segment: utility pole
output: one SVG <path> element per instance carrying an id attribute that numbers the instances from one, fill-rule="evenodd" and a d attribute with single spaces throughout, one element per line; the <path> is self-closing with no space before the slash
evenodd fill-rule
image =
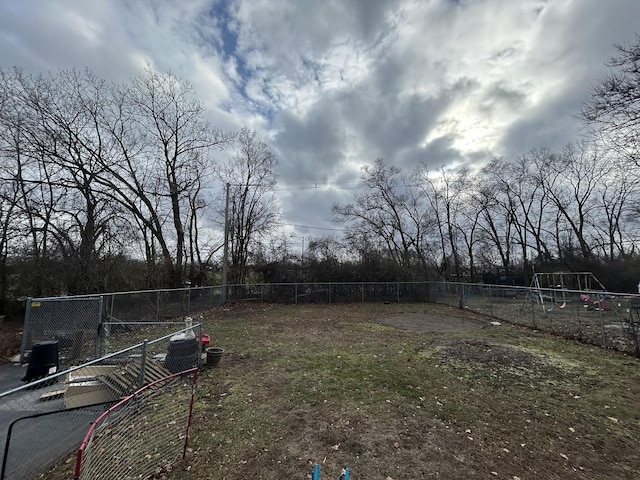
<path id="1" fill-rule="evenodd" d="M 226 182 L 226 200 L 225 205 L 224 228 L 223 262 L 222 271 L 222 293 L 221 304 L 225 305 L 227 301 L 228 289 L 227 281 L 228 275 L 228 254 L 229 232 L 229 210 L 230 188 L 230 184 Z"/>

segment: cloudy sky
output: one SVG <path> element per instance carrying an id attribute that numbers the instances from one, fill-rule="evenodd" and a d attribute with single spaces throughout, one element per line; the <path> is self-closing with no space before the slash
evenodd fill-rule
<path id="1" fill-rule="evenodd" d="M 245 125 L 258 131 L 279 156 L 278 178 L 284 219 L 300 235 L 322 235 L 331 231 L 308 227 L 331 227 L 331 203 L 349 201 L 362 166 L 380 157 L 408 172 L 421 161 L 434 169 L 464 163 L 478 165 L 498 154 L 512 159 L 536 147 L 558 148 L 578 138 L 580 123 L 573 117 L 592 84 L 606 72 L 604 63 L 614 52 L 613 43 L 631 43 L 640 31 L 640 1 L 636 0 L 204 0 L 3 0 L 0 4 L 0 65 L 20 66 L 31 72 L 86 66 L 107 79 L 128 79 L 149 64 L 189 80 L 206 106 L 212 124 L 231 131 Z"/>

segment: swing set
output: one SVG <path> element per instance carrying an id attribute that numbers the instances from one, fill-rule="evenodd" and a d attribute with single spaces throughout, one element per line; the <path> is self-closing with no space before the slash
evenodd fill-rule
<path id="1" fill-rule="evenodd" d="M 534 273 L 530 288 L 530 298 L 532 302 L 539 303 L 545 312 L 550 312 L 557 308 L 564 309 L 567 305 L 567 294 L 576 293 L 580 293 L 580 299 L 587 304 L 591 301 L 590 293 L 595 292 L 603 293 L 607 291 L 596 277 L 590 272 L 556 272 L 554 273 Z"/>

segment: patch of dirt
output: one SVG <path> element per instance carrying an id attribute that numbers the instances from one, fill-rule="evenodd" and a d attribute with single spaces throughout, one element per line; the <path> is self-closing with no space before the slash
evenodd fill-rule
<path id="1" fill-rule="evenodd" d="M 485 319 L 475 318 L 469 312 L 465 312 L 466 317 L 451 315 L 427 313 L 403 313 L 393 314 L 378 318 L 374 321 L 384 325 L 402 329 L 423 332 L 456 332 L 474 330 L 484 328 L 489 324 Z"/>
<path id="2" fill-rule="evenodd" d="M 554 364 L 546 355 L 528 351 L 514 346 L 493 344 L 480 340 L 466 340 L 457 342 L 446 343 L 435 352 L 434 358 L 438 359 L 441 365 L 445 365 L 462 376 L 484 382 L 490 382 L 495 386 L 500 385 L 504 388 L 512 388 L 516 386 L 541 389 L 554 382 L 576 382 L 581 373 Z"/>
<path id="3" fill-rule="evenodd" d="M 540 357 L 529 352 L 502 345 L 495 345 L 480 341 L 466 341 L 450 345 L 442 349 L 441 356 L 446 359 L 453 359 L 467 363 L 479 364 L 484 366 L 495 367 L 508 367 L 524 369 L 531 368 L 538 368 L 544 365 L 545 362 Z"/>

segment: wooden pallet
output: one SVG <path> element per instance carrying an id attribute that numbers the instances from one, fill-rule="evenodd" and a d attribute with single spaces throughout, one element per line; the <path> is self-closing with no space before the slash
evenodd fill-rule
<path id="1" fill-rule="evenodd" d="M 142 385 L 139 384 L 140 374 L 140 364 L 136 363 L 131 363 L 106 374 L 95 377 L 121 396 L 130 394 Z M 161 379 L 171 375 L 170 371 L 156 361 L 150 360 L 145 363 L 144 376 L 143 384 L 145 385 Z"/>

